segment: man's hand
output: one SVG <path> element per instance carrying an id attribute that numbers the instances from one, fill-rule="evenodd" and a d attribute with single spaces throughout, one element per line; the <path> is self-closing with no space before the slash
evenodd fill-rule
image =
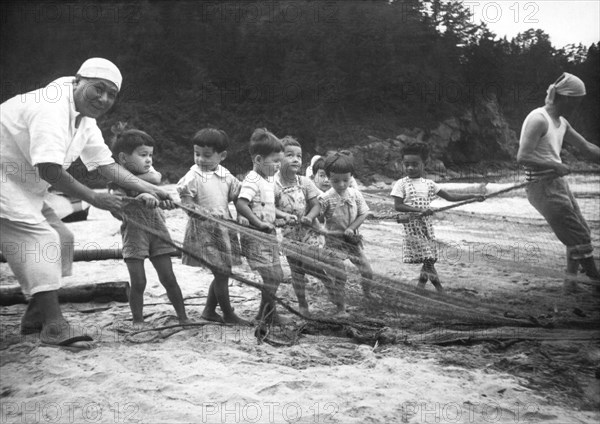
<path id="1" fill-rule="evenodd" d="M 116 213 L 120 212 L 122 205 L 122 197 L 105 193 L 94 193 L 94 195 L 90 202 L 93 206 L 103 210 L 106 210 L 111 212 Z"/>
<path id="2" fill-rule="evenodd" d="M 265 232 L 266 233 L 271 233 L 275 232 L 275 226 L 266 222 L 262 221 L 261 222 L 257 228 L 261 231 Z"/>
<path id="3" fill-rule="evenodd" d="M 162 209 L 170 210 L 176 208 L 175 202 L 171 200 L 161 200 L 159 203 L 159 207 Z"/>
<path id="4" fill-rule="evenodd" d="M 344 230 L 344 235 L 348 237 L 350 237 L 354 235 L 354 230 L 348 228 Z"/>
<path id="5" fill-rule="evenodd" d="M 145 206 L 152 208 L 158 207 L 159 203 L 159 202 L 157 198 L 150 194 L 146 193 L 140 193 L 136 198 L 136 200 L 143 202 Z"/>
<path id="6" fill-rule="evenodd" d="M 432 209 L 428 208 L 429 209 L 423 210 L 420 214 L 423 216 L 430 216 L 434 214 L 432 213 L 434 213 Z"/>
<path id="7" fill-rule="evenodd" d="M 297 222 L 297 218 L 295 215 L 291 214 L 287 214 L 283 217 L 285 220 L 286 224 L 293 224 Z"/>
<path id="8" fill-rule="evenodd" d="M 300 222 L 304 225 L 308 226 L 312 226 L 313 222 L 312 221 L 309 217 L 305 216 L 303 216 L 300 220 Z"/>
<path id="9" fill-rule="evenodd" d="M 153 186 L 151 190 L 147 190 L 146 192 L 154 196 L 160 200 L 169 201 L 173 201 L 173 200 L 170 194 L 164 190 L 159 188 L 160 187 Z"/>

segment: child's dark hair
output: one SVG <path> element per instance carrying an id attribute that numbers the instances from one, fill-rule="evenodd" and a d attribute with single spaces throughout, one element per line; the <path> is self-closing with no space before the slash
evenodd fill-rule
<path id="1" fill-rule="evenodd" d="M 411 143 L 404 146 L 401 151 L 402 158 L 407 155 L 415 155 L 420 156 L 424 163 L 429 158 L 430 150 L 428 145 L 424 143 L 418 142 L 414 142 L 416 143 Z"/>
<path id="2" fill-rule="evenodd" d="M 250 144 L 249 149 L 250 153 L 253 158 L 258 155 L 265 157 L 273 153 L 279 153 L 283 151 L 283 147 L 281 141 L 272 133 L 265 128 L 255 129 L 250 139 Z"/>
<path id="3" fill-rule="evenodd" d="M 324 171 L 329 178 L 331 173 L 341 173 L 339 174 L 347 173 L 354 174 L 354 161 L 351 155 L 347 153 L 338 152 L 325 158 L 324 163 Z"/>
<path id="4" fill-rule="evenodd" d="M 205 147 L 209 147 L 213 148 L 216 153 L 221 153 L 227 150 L 229 146 L 229 137 L 225 131 L 219 129 L 213 128 L 204 128 L 195 133 L 191 140 L 192 144 L 196 146 Z"/>
<path id="5" fill-rule="evenodd" d="M 111 127 L 111 131 L 114 135 L 114 140 L 112 144 L 112 152 L 114 157 L 118 158 L 119 153 L 132 154 L 135 149 L 141 146 L 148 146 L 153 147 L 157 144 L 152 137 L 143 131 L 129 127 L 126 123 L 119 122 Z"/>
<path id="6" fill-rule="evenodd" d="M 287 135 L 281 139 L 281 141 L 283 148 L 290 146 L 302 147 L 298 140 L 291 136 Z"/>
<path id="7" fill-rule="evenodd" d="M 315 176 L 320 169 L 324 169 L 325 161 L 325 159 L 321 157 L 314 162 L 312 166 L 312 172 Z"/>

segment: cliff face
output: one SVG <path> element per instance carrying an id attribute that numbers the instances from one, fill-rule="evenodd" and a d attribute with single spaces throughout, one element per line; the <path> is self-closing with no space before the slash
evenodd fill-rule
<path id="1" fill-rule="evenodd" d="M 418 128 L 404 129 L 393 139 L 380 139 L 369 136 L 364 144 L 354 146 L 348 149 L 354 154 L 359 177 L 367 182 L 374 182 L 382 178 L 397 179 L 402 177 L 401 150 L 405 144 L 418 141 L 429 144 L 431 151 L 431 157 L 427 166 L 428 172 L 436 174 L 441 178 L 456 178 L 456 173 L 447 169 L 447 167 L 459 169 L 468 168 L 476 168 L 483 162 L 515 162 L 518 146 L 518 140 L 516 132 L 511 130 L 500 110 L 497 101 L 493 99 L 476 105 L 461 116 L 447 119 L 441 122 L 431 131 Z"/>

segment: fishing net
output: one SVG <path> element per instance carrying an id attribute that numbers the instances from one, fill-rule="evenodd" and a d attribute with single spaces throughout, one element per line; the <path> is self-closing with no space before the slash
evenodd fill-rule
<path id="1" fill-rule="evenodd" d="M 231 251 L 232 278 L 260 290 L 264 288 L 261 283 L 244 277 L 237 267 L 240 263 L 237 253 L 243 252 L 247 262 L 260 262 L 262 256 L 278 256 L 285 269 L 289 259 L 304 264 L 308 279 L 323 287 L 318 293 L 333 302 L 342 295 L 348 305 L 362 305 L 362 316 L 353 315 L 345 319 L 311 318 L 316 322 L 330 323 L 351 322 L 355 324 L 398 327 L 406 325 L 406 316 L 425 317 L 443 322 L 466 323 L 481 325 L 525 326 L 540 325 L 539 321 L 526 310 L 508 310 L 506 305 L 497 306 L 493 299 L 476 299 L 455 293 L 437 293 L 432 290 L 418 290 L 406 267 L 413 267 L 418 276 L 418 265 L 401 264 L 405 240 L 404 226 L 395 221 L 407 219 L 394 212 L 389 193 L 366 192 L 365 197 L 372 207 L 374 220 L 366 220 L 362 227 L 369 228 L 385 223 L 383 237 L 394 240 L 394 248 L 384 251 L 402 272 L 386 273 L 374 266 L 374 274 L 369 278 L 363 277 L 349 260 L 358 243 L 362 244 L 367 257 L 382 244 L 380 240 L 335 236 L 335 243 L 323 244 L 323 231 L 303 228 L 308 237 L 299 241 L 280 236 L 290 225 L 279 228 L 276 233 L 265 233 L 199 207 L 191 208 L 178 203 L 178 209 L 166 211 L 168 235 L 147 215 L 126 217 L 130 224 L 149 232 L 162 240 L 166 240 L 173 246 L 209 269 L 227 271 L 230 264 L 219 259 L 215 251 Z M 457 279 L 477 280 L 477 267 L 503 267 L 513 272 L 518 272 L 526 279 L 527 275 L 557 279 L 564 275 L 566 250 L 539 214 L 528 204 L 523 183 L 499 182 L 477 186 L 485 189 L 488 200 L 461 205 L 433 214 L 439 265 L 460 264 L 465 270 Z M 591 228 L 594 247 L 598 248 L 600 224 L 597 216 L 600 202 L 598 174 L 567 177 L 584 216 Z M 184 242 L 187 226 L 203 227 L 203 239 L 193 245 Z M 299 315 L 295 299 L 289 297 L 276 299 L 288 310 Z M 372 288 L 371 297 L 365 298 L 364 289 L 365 283 Z M 347 282 L 341 285 L 335 276 L 347 275 Z M 442 209 L 447 205 L 440 201 L 431 206 Z M 238 244 L 241 239 L 241 251 Z"/>

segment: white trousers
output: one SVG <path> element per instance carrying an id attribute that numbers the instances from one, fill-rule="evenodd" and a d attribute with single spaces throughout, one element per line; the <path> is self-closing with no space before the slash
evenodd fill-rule
<path id="1" fill-rule="evenodd" d="M 0 218 L 0 248 L 10 267 L 18 281 L 24 294 L 28 298 L 37 293 L 59 289 L 61 276 L 71 275 L 74 249 L 74 238 L 72 233 L 45 202 L 42 212 L 46 220 L 37 224 L 32 224 Z"/>

